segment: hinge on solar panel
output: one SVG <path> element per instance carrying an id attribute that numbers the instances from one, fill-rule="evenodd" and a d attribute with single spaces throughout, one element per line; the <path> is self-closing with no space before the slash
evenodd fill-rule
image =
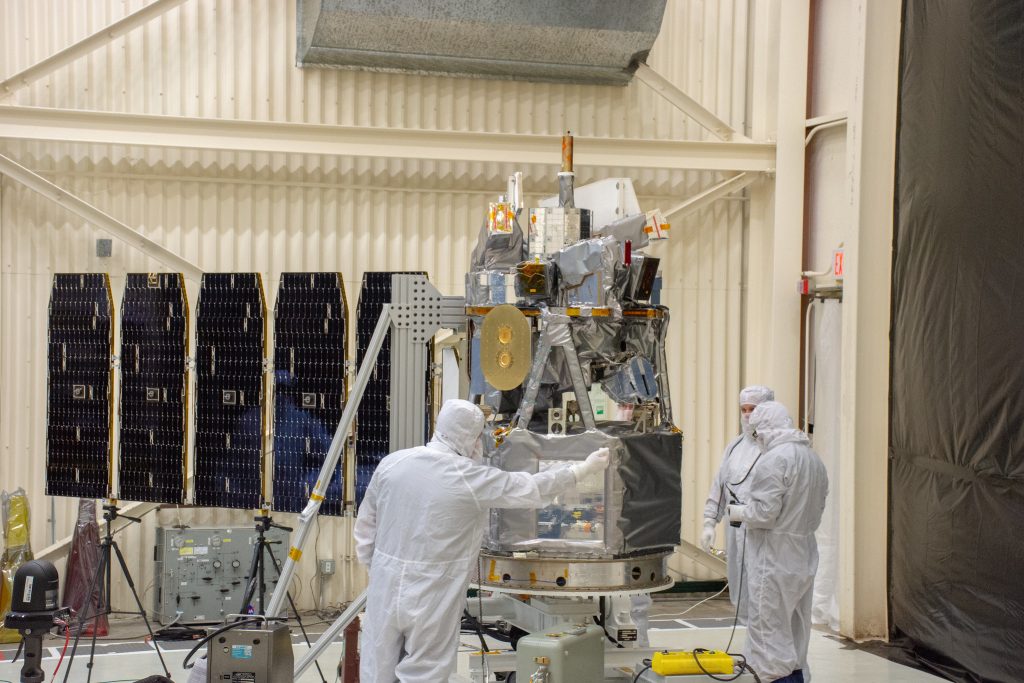
<path id="1" fill-rule="evenodd" d="M 195 357 L 191 356 L 185 356 L 185 369 L 188 371 L 194 371 L 196 366 L 196 361 Z"/>
<path id="2" fill-rule="evenodd" d="M 269 374 L 273 373 L 274 367 L 273 360 L 270 358 L 263 358 L 262 365 L 264 374 Z"/>
<path id="3" fill-rule="evenodd" d="M 430 370 L 431 374 L 435 377 L 441 377 L 443 368 L 442 364 L 436 363 L 432 363 L 430 366 Z"/>
<path id="4" fill-rule="evenodd" d="M 115 354 L 110 355 L 110 365 L 112 369 L 116 369 L 120 367 L 120 356 Z"/>
<path id="5" fill-rule="evenodd" d="M 343 365 L 345 374 L 350 377 L 354 376 L 357 371 L 357 365 L 355 361 L 351 360 L 345 360 Z"/>

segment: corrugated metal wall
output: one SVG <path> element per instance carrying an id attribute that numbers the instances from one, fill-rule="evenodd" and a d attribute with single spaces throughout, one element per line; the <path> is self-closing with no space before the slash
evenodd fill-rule
<path id="1" fill-rule="evenodd" d="M 505 175 L 517 167 L 526 171 L 531 199 L 555 187 L 546 169 L 516 166 L 514 159 L 461 164 L 0 141 L 0 150 L 207 269 L 262 271 L 271 302 L 280 271 L 322 269 L 343 271 L 353 305 L 364 269 L 426 269 L 444 293 L 458 293 L 485 203 L 503 188 Z M 566 127 L 585 135 L 616 137 L 698 137 L 701 131 L 637 83 L 620 89 L 294 69 L 294 3 L 277 1 L 190 0 L 158 20 L 12 97 L 15 104 L 213 117 L 525 133 L 557 133 Z M 36 549 L 49 543 L 49 500 L 43 496 L 46 310 L 52 273 L 65 271 L 109 271 L 117 299 L 126 273 L 161 269 L 160 265 L 116 242 L 112 259 L 96 258 L 94 242 L 102 233 L 6 178 L 0 194 L 0 488 L 26 487 L 32 497 Z M 665 260 L 665 300 L 673 314 L 669 353 L 677 423 L 686 431 L 684 537 L 695 539 L 707 483 L 736 421 L 735 392 L 740 386 L 745 204 L 724 201 L 674 226 L 672 241 L 655 249 Z M 735 125 L 743 126 L 746 60 L 746 0 L 730 3 L 672 0 L 651 63 Z M 141 6 L 142 2 L 48 0 L 0 5 L 1 74 L 10 74 Z M 643 207 L 667 206 L 717 180 L 713 174 L 585 168 L 579 181 L 626 174 L 636 178 Z M 349 572 L 350 534 L 345 522 L 331 521 L 322 525 L 318 554 L 343 559 L 339 574 L 325 585 L 326 603 L 345 601 L 362 583 L 361 571 Z M 251 524 L 246 512 L 160 511 L 159 524 Z M 122 543 L 129 557 L 138 557 L 137 584 L 151 585 L 152 521 L 142 531 L 128 532 Z M 74 517 L 73 501 L 56 500 L 56 538 L 71 532 Z M 306 564 L 296 587 L 302 607 L 312 607 L 312 563 Z M 696 577 L 705 574 L 682 560 L 676 568 Z M 127 606 L 129 596 L 121 590 L 118 606 Z M 192 305 L 198 286 L 190 282 Z"/>
<path id="2" fill-rule="evenodd" d="M 294 0 L 189 0 L 185 4 L 15 95 L 10 103 L 65 108 L 236 119 L 432 129 L 551 134 L 570 126 L 576 134 L 613 137 L 678 138 L 698 136 L 700 129 L 648 89 L 636 86 L 621 88 L 431 77 L 336 70 L 295 69 L 295 13 Z M 651 55 L 651 65 L 729 121 L 744 116 L 746 82 L 733 76 L 746 70 L 746 0 L 673 0 L 668 3 L 662 33 Z M 149 3 L 138 0 L 11 0 L 2 7 L 3 74 L 15 73 Z"/>

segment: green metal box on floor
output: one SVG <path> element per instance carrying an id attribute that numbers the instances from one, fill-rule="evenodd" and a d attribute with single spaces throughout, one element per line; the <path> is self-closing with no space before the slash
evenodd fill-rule
<path id="1" fill-rule="evenodd" d="M 537 659 L 543 657 L 548 659 L 549 683 L 587 683 L 604 681 L 604 635 L 601 628 L 594 625 L 569 624 L 542 632 L 530 634 L 520 639 L 517 646 L 517 680 L 527 681 L 539 667 Z"/>

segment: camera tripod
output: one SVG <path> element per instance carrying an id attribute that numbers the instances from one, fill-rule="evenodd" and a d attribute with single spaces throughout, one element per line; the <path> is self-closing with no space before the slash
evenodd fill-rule
<path id="1" fill-rule="evenodd" d="M 272 527 L 290 532 L 292 528 L 275 523 L 265 510 L 254 518 L 257 537 L 254 542 L 252 557 L 248 573 L 248 580 L 240 607 L 244 611 L 251 608 L 254 614 L 265 615 L 266 595 L 266 574 L 265 569 L 268 558 L 276 573 L 280 578 L 280 566 L 271 547 L 280 541 L 271 541 L 265 535 Z M 296 605 L 289 591 L 286 596 L 299 628 L 307 645 L 312 646 Z M 324 674 L 317 662 L 316 666 L 322 682 L 327 683 Z"/>
<path id="2" fill-rule="evenodd" d="M 99 616 L 115 614 L 134 614 L 142 617 L 166 677 L 170 679 L 170 673 L 163 658 L 159 645 L 153 637 L 153 631 L 120 548 L 113 538 L 113 521 L 121 517 L 132 523 L 141 523 L 140 519 L 120 514 L 118 506 L 112 501 L 103 506 L 103 518 L 106 522 L 105 534 L 100 541 L 100 561 L 88 591 L 86 605 L 78 617 L 78 627 L 63 679 L 63 683 L 67 683 L 82 633 L 87 622 L 93 620 L 89 661 L 87 665 L 88 673 L 86 682 L 91 681 L 97 636 Z M 113 565 L 113 555 L 116 557 L 139 611 L 130 612 L 112 610 L 110 605 Z M 99 588 L 98 596 L 94 609 L 92 597 Z M 89 616 L 90 611 L 96 612 Z"/>

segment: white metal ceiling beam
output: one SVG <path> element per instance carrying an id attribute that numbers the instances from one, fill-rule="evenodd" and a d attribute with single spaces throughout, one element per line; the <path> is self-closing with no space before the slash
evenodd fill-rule
<path id="1" fill-rule="evenodd" d="M 199 267 L 134 229 L 110 216 L 94 206 L 61 188 L 0 153 L 0 174 L 18 182 L 47 198 L 82 218 L 89 223 L 96 226 L 164 264 L 173 272 L 180 272 L 190 279 L 199 280 L 204 272 Z"/>
<path id="2" fill-rule="evenodd" d="M 6 97 L 85 55 L 161 15 L 186 1 L 184 0 L 156 0 L 141 9 L 102 29 L 58 52 L 0 82 L 0 100 Z"/>
<path id="3" fill-rule="evenodd" d="M 561 137 L 557 136 L 381 128 L 180 117 L 26 107 L 0 106 L 0 138 L 33 139 L 72 142 L 240 151 L 340 155 L 346 156 L 488 162 L 503 161 L 556 165 L 560 163 Z M 575 161 L 578 166 L 730 171 L 768 171 L 775 167 L 775 147 L 772 143 L 593 138 L 576 136 Z"/>
<path id="4" fill-rule="evenodd" d="M 719 183 L 689 198 L 663 213 L 666 219 L 673 215 L 682 217 L 701 210 L 721 198 L 744 189 L 759 178 L 760 174 L 748 172 L 738 174 Z"/>
<path id="5" fill-rule="evenodd" d="M 747 140 L 743 135 L 653 69 L 641 61 L 635 73 L 636 78 L 681 111 L 717 137 L 723 141 L 740 140 Z"/>

